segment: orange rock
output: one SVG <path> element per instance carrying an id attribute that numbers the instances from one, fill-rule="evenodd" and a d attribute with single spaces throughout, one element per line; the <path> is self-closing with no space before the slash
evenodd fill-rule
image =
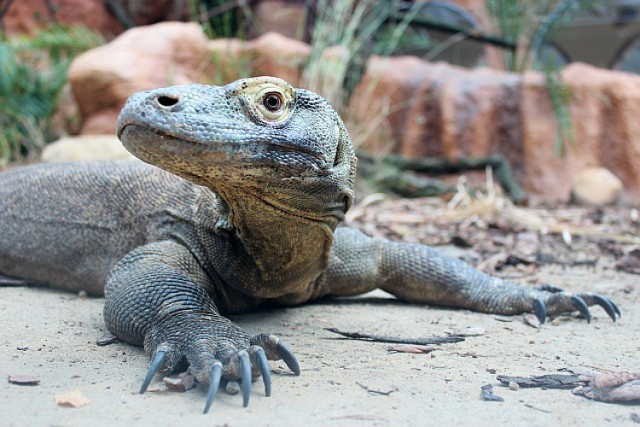
<path id="1" fill-rule="evenodd" d="M 289 38 L 296 38 L 301 31 L 306 15 L 304 8 L 304 1 L 280 0 L 254 0 L 252 4 L 253 13 L 255 20 L 261 24 L 253 29 L 264 33 L 273 32 L 277 32 Z"/>
<path id="2" fill-rule="evenodd" d="M 395 152 L 408 156 L 456 158 L 462 156 L 482 156 L 500 152 L 512 163 L 515 175 L 531 193 L 554 199 L 568 200 L 572 177 L 587 167 L 602 166 L 614 172 L 621 180 L 629 196 L 640 201 L 640 116 L 640 76 L 600 69 L 583 64 L 572 64 L 563 70 L 562 75 L 571 96 L 568 106 L 573 128 L 574 144 L 565 144 L 565 155 L 559 155 L 555 149 L 557 137 L 556 117 L 549 97 L 545 79 L 540 73 L 531 72 L 519 75 L 485 69 L 469 70 L 442 63 L 429 63 L 410 57 L 382 58 L 370 58 L 366 73 L 349 105 L 350 123 L 385 123 L 388 129 L 379 129 L 362 139 L 356 134 L 352 139 L 361 140 L 363 148 L 380 153 Z"/>
<path id="3" fill-rule="evenodd" d="M 38 0 L 21 0 L 11 2 L 3 19 L 4 29 L 9 34 L 33 34 L 39 29 L 55 23 L 71 25 L 80 24 L 100 33 L 106 37 L 110 38 L 123 32 L 125 27 L 105 1 L 85 0 L 56 0 L 52 1 Z M 140 26 L 163 21 L 176 20 L 189 20 L 189 15 L 186 2 L 176 2 L 169 0 L 156 0 L 152 1 L 132 1 L 118 2 L 131 25 Z"/>
<path id="4" fill-rule="evenodd" d="M 571 187 L 571 198 L 573 202 L 583 205 L 590 206 L 606 206 L 617 202 L 623 189 L 622 183 L 612 172 L 605 168 L 587 168 L 580 172 L 572 178 Z"/>
<path id="5" fill-rule="evenodd" d="M 107 8 L 104 2 L 98 2 L 91 0 L 60 0 L 53 2 L 53 10 L 48 9 L 46 1 L 26 1 L 15 1 L 11 3 L 3 19 L 4 26 L 7 34 L 34 34 L 37 30 L 53 23 L 74 24 L 80 24 L 106 35 L 119 34 L 124 28 Z"/>

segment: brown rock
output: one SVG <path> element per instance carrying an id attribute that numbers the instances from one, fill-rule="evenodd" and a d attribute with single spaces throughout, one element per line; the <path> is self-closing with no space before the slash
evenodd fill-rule
<path id="1" fill-rule="evenodd" d="M 206 37 L 198 25 L 194 23 L 180 23 L 174 22 L 135 28 L 124 33 L 107 45 L 91 50 L 76 58 L 70 69 L 69 78 L 84 122 L 81 133 L 90 132 L 106 133 L 115 130 L 115 119 L 107 125 L 85 127 L 86 123 L 96 122 L 96 116 L 115 118 L 129 95 L 135 92 L 157 87 L 192 83 L 196 81 L 205 81 L 206 77 L 214 73 Z"/>
<path id="2" fill-rule="evenodd" d="M 568 200 L 572 177 L 585 168 L 596 165 L 613 170 L 633 198 L 640 200 L 640 122 L 640 76 L 599 69 L 583 64 L 572 64 L 563 71 L 563 77 L 571 96 L 568 107 L 572 121 L 575 144 L 565 144 L 564 156 L 556 152 L 556 119 L 544 77 L 540 73 L 530 72 L 520 75 L 483 69 L 468 70 L 441 63 L 432 64 L 411 57 L 381 58 L 370 58 L 366 73 L 350 102 L 348 123 L 353 140 L 361 141 L 363 148 L 377 152 L 397 152 L 408 156 L 453 158 L 501 153 L 511 162 L 516 178 L 522 182 L 530 192 L 550 198 Z M 358 123 L 378 128 L 371 132 L 357 128 Z"/>
<path id="3" fill-rule="evenodd" d="M 289 38 L 275 32 L 270 32 L 247 42 L 235 39 L 218 39 L 209 41 L 208 46 L 216 72 L 214 79 L 217 84 L 225 84 L 242 77 L 264 75 L 279 77 L 296 86 L 300 85 L 302 69 L 311 51 L 309 44 Z"/>
<path id="4" fill-rule="evenodd" d="M 104 109 L 90 115 L 85 118 L 81 126 L 82 135 L 106 135 L 110 134 L 115 135 L 116 129 L 116 124 L 120 109 L 115 109 Z"/>
<path id="5" fill-rule="evenodd" d="M 262 33 L 277 32 L 288 38 L 299 39 L 299 34 L 303 28 L 305 18 L 304 1 L 286 0 L 254 0 L 253 5 L 253 13 L 255 18 L 260 24 L 256 29 Z"/>
<path id="6" fill-rule="evenodd" d="M 247 56 L 251 61 L 250 67 L 252 71 L 253 75 L 267 75 L 281 78 L 287 81 L 293 85 L 298 86 L 301 79 L 302 67 L 311 51 L 311 47 L 306 43 L 291 39 L 274 32 L 271 32 L 246 43 L 243 50 Z"/>
<path id="7" fill-rule="evenodd" d="M 571 185 L 571 198 L 573 202 L 583 205 L 592 206 L 604 206 L 613 204 L 619 200 L 623 187 L 622 183 L 612 172 L 605 168 L 588 168 L 578 173 L 573 179 Z"/>
<path id="8" fill-rule="evenodd" d="M 37 30 L 54 23 L 71 24 L 80 24 L 106 35 L 111 35 L 121 33 L 124 28 L 107 8 L 104 2 L 98 2 L 90 0 L 55 0 L 50 2 L 43 0 L 30 0 L 12 1 L 3 20 L 4 28 L 8 34 L 34 34 Z M 49 9 L 48 4 L 49 2 L 53 7 Z"/>
<path id="9" fill-rule="evenodd" d="M 39 29 L 52 24 L 83 25 L 108 37 L 112 37 L 124 31 L 125 26 L 110 7 L 106 1 L 84 0 L 21 0 L 11 2 L 3 21 L 7 34 L 33 34 Z M 189 16 L 187 8 L 187 2 L 166 0 L 141 1 L 121 0 L 117 2 L 124 19 L 129 25 L 140 26 L 168 20 L 187 20 Z"/>

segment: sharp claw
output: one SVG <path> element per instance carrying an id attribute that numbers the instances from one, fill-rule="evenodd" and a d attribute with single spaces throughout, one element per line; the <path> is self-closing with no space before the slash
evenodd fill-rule
<path id="1" fill-rule="evenodd" d="M 258 348 L 256 351 L 257 362 L 263 378 L 265 389 L 265 394 L 267 397 L 271 395 L 271 382 L 270 371 L 268 361 L 265 353 L 262 348 Z"/>
<path id="2" fill-rule="evenodd" d="M 251 387 L 251 363 L 247 351 L 243 350 L 238 353 L 240 367 L 241 381 L 241 386 L 243 398 L 243 407 L 247 407 L 249 402 L 250 393 Z"/>
<path id="3" fill-rule="evenodd" d="M 619 319 L 621 316 L 621 312 L 619 308 L 613 301 L 609 300 L 608 301 L 612 306 L 618 317 Z"/>
<path id="4" fill-rule="evenodd" d="M 546 309 L 544 302 L 540 299 L 536 298 L 534 301 L 534 312 L 540 323 L 540 324 L 544 324 L 547 316 Z"/>
<path id="5" fill-rule="evenodd" d="M 155 356 L 150 366 L 146 376 L 141 386 L 139 393 L 142 394 L 146 391 L 151 381 L 158 370 L 160 366 L 164 361 L 166 356 L 166 351 L 158 351 Z"/>
<path id="6" fill-rule="evenodd" d="M 220 384 L 222 373 L 222 365 L 219 361 L 214 362 L 210 376 L 210 382 L 207 394 L 206 401 L 203 413 L 207 414 L 217 394 Z"/>
<path id="7" fill-rule="evenodd" d="M 571 299 L 574 306 L 586 319 L 589 324 L 591 321 L 591 315 L 588 307 L 584 300 L 578 296 L 572 296 Z"/>
<path id="8" fill-rule="evenodd" d="M 596 294 L 593 297 L 594 302 L 603 308 L 609 316 L 615 323 L 616 320 L 616 310 L 612 302 L 606 298 Z"/>
<path id="9" fill-rule="evenodd" d="M 280 340 L 277 345 L 276 350 L 278 355 L 295 375 L 300 375 L 300 369 L 299 364 L 297 360 L 289 348 Z"/>

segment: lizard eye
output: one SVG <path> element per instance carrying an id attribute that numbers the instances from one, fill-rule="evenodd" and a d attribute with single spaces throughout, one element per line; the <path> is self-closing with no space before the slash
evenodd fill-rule
<path id="1" fill-rule="evenodd" d="M 258 91 L 254 98 L 254 108 L 257 113 L 258 119 L 270 124 L 276 124 L 285 122 L 291 116 L 292 108 L 293 94 L 288 93 L 281 88 L 273 84 L 267 84 Z"/>
<path id="2" fill-rule="evenodd" d="M 276 112 L 280 110 L 283 106 L 284 102 L 282 95 L 276 92 L 267 93 L 263 99 L 263 105 L 268 111 L 272 112 Z"/>
<path id="3" fill-rule="evenodd" d="M 235 82 L 231 88 L 240 98 L 251 118 L 258 123 L 269 126 L 278 127 L 284 126 L 292 116 L 295 109 L 296 99 L 296 94 L 294 89 L 287 83 L 279 79 L 271 77 L 259 77 L 255 78 L 242 80 Z"/>

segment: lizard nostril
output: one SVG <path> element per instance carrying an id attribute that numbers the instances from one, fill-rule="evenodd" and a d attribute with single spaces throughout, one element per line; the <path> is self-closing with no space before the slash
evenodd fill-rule
<path id="1" fill-rule="evenodd" d="M 179 98 L 170 96 L 163 95 L 165 96 L 159 96 L 157 99 L 158 104 L 159 104 L 164 107 L 170 107 L 177 104 L 179 102 Z"/>

